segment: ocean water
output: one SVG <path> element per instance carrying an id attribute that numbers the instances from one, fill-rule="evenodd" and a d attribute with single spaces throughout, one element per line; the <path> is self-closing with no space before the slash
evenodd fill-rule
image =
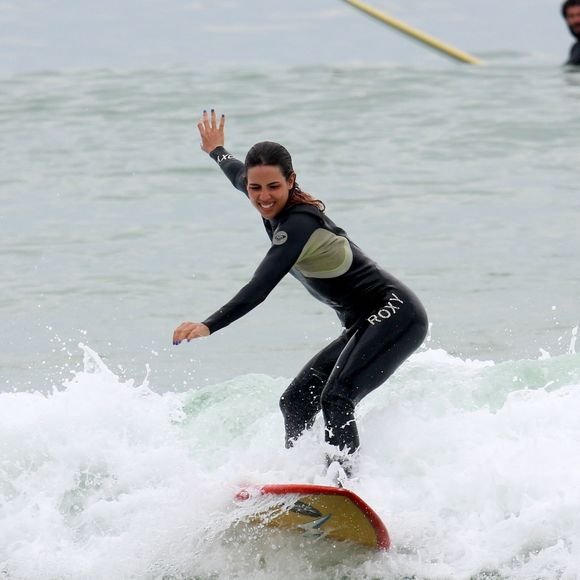
<path id="1" fill-rule="evenodd" d="M 0 264 L 3 282 L 0 303 L 0 576 L 9 579 L 261 579 L 297 577 L 321 579 L 580 579 L 580 467 L 580 357 L 578 353 L 580 204 L 578 189 L 580 76 L 518 54 L 490 54 L 484 68 L 431 64 L 415 68 L 373 65 L 250 68 L 246 66 L 188 69 L 51 71 L 4 76 L 1 80 Z M 226 147 L 240 157 L 257 140 L 282 141 L 291 150 L 301 186 L 325 201 L 329 214 L 367 253 L 413 288 L 428 309 L 431 325 L 428 341 L 388 382 L 361 403 L 358 413 L 362 444 L 360 470 L 352 486 L 384 519 L 394 543 L 389 553 L 375 554 L 280 534 L 247 534 L 239 523 L 250 509 L 231 501 L 240 483 L 328 482 L 322 466 L 322 426 L 319 421 L 291 452 L 283 448 L 283 428 L 277 402 L 284 387 L 310 356 L 341 331 L 333 314 L 309 297 L 294 280 L 284 280 L 261 307 L 209 339 L 172 347 L 171 332 L 182 320 L 201 320 L 221 306 L 247 281 L 269 245 L 258 216 L 199 148 L 195 124 L 202 109 L 212 107 L 227 114 Z"/>

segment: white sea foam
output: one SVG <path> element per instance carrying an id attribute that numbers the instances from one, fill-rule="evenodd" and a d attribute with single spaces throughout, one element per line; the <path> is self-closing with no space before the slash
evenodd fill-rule
<path id="1" fill-rule="evenodd" d="M 0 256 L 3 271 L 0 322 L 0 574 L 10 579 L 193 578 L 392 578 L 441 579 L 496 578 L 570 579 L 578 576 L 577 488 L 579 359 L 577 354 L 579 244 L 577 178 L 578 77 L 532 56 L 488 54 L 486 67 L 372 65 L 238 66 L 126 70 L 56 71 L 3 78 L 0 105 L 2 150 Z M 251 508 L 232 505 L 231 498 L 239 482 L 325 482 L 321 422 L 291 451 L 285 451 L 278 398 L 289 378 L 341 329 L 333 315 L 287 279 L 248 317 L 208 340 L 172 348 L 171 331 L 181 320 L 210 315 L 246 283 L 269 246 L 256 213 L 198 149 L 192 119 L 210 105 L 228 114 L 227 147 L 239 157 L 258 139 L 280 140 L 291 150 L 302 187 L 326 201 L 328 213 L 370 256 L 410 286 L 424 302 L 434 329 L 430 350 L 416 355 L 383 387 L 363 401 L 358 410 L 362 444 L 359 479 L 352 485 L 386 519 L 394 541 L 389 555 L 363 555 L 322 544 L 301 548 L 299 539 L 270 534 L 248 539 L 234 522 Z M 85 367 L 71 377 L 70 369 L 79 366 L 78 339 L 90 344 L 101 356 L 85 348 Z"/>
<path id="2" fill-rule="evenodd" d="M 580 552 L 579 499 L 580 469 L 576 460 L 580 451 L 580 373 L 579 354 L 498 364 L 462 360 L 432 349 L 415 355 L 390 382 L 364 400 L 358 411 L 362 445 L 360 471 L 352 486 L 385 520 L 394 544 L 388 554 L 367 554 L 345 547 L 321 544 L 305 545 L 302 539 L 278 533 L 253 536 L 236 522 L 252 509 L 232 502 L 235 490 L 243 483 L 310 482 L 324 484 L 322 424 L 319 420 L 292 451 L 283 449 L 283 428 L 276 402 L 287 381 L 254 374 L 183 393 L 156 394 L 146 382 L 121 381 L 89 347 L 83 346 L 84 368 L 54 392 L 5 393 L 0 395 L 0 571 L 9 579 L 194 578 L 364 578 L 522 578 L 577 579 Z"/>

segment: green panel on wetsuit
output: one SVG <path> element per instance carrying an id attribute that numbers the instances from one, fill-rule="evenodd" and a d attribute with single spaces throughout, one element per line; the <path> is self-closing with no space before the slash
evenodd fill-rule
<path id="1" fill-rule="evenodd" d="M 348 271 L 352 264 L 353 256 L 349 242 L 345 237 L 337 235 L 326 229 L 318 228 L 310 237 L 295 264 L 295 268 L 303 275 L 310 278 L 332 278 L 340 276 Z"/>

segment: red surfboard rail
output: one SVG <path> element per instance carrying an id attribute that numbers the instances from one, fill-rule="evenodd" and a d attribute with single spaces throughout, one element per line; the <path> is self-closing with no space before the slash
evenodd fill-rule
<path id="1" fill-rule="evenodd" d="M 346 497 L 363 512 L 368 519 L 376 533 L 377 539 L 377 548 L 381 550 L 388 550 L 391 543 L 389 535 L 386 527 L 376 512 L 363 500 L 351 490 L 336 487 L 306 484 L 268 484 L 270 485 L 254 486 L 240 490 L 235 497 L 239 500 L 246 500 L 256 493 L 263 495 L 306 495 L 310 494 L 325 495 L 338 495 Z"/>

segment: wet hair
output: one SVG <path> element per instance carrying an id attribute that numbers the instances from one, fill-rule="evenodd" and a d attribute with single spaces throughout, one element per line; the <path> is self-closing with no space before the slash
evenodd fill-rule
<path id="1" fill-rule="evenodd" d="M 256 143 L 248 152 L 245 159 L 246 176 L 250 168 L 258 166 L 275 166 L 279 168 L 284 178 L 288 180 L 295 173 L 293 168 L 291 155 L 286 148 L 277 143 L 268 141 Z M 287 207 L 302 203 L 316 206 L 320 211 L 325 211 L 325 205 L 322 201 L 301 190 L 295 178 L 294 183 L 289 192 L 289 197 L 286 205 Z"/>
<path id="2" fill-rule="evenodd" d="M 565 19 L 567 18 L 567 12 L 570 7 L 576 6 L 580 6 L 580 0 L 567 0 L 563 3 L 562 8 L 562 14 Z"/>

